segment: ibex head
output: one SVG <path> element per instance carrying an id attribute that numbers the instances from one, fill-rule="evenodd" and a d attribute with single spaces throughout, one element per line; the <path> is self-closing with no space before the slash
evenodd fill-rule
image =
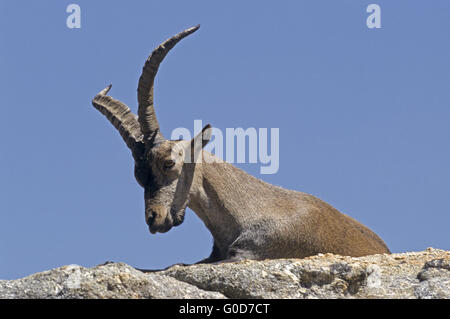
<path id="1" fill-rule="evenodd" d="M 173 141 L 165 139 L 161 133 L 154 109 L 153 94 L 154 80 L 160 64 L 168 53 L 180 40 L 199 29 L 199 25 L 185 30 L 162 43 L 152 53 L 145 63 L 138 85 L 138 118 L 134 115 L 126 105 L 106 95 L 111 90 L 111 85 L 97 94 L 93 100 L 93 106 L 103 113 L 119 132 L 131 151 L 135 161 L 135 178 L 144 189 L 145 207 L 145 218 L 151 233 L 166 232 L 174 226 L 180 225 L 184 219 L 185 210 L 189 200 L 189 193 L 191 186 L 197 157 L 201 150 L 208 142 L 211 136 L 211 125 L 206 125 L 200 133 L 190 141 L 182 140 Z"/>

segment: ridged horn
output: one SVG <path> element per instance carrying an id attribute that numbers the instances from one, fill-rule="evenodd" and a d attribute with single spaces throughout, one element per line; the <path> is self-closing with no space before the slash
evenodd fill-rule
<path id="1" fill-rule="evenodd" d="M 154 84 L 154 80 L 160 64 L 169 51 L 182 39 L 199 29 L 200 25 L 187 29 L 181 32 L 162 43 L 154 50 L 146 61 L 143 68 L 138 87 L 138 101 L 139 105 L 138 112 L 138 120 L 140 124 L 141 131 L 144 137 L 144 142 L 152 144 L 156 144 L 164 139 L 160 130 L 154 108 L 154 96 L 153 92 Z"/>
<path id="2" fill-rule="evenodd" d="M 136 161 L 142 161 L 145 150 L 145 145 L 143 141 L 143 137 L 137 117 L 132 113 L 127 105 L 106 95 L 113 85 L 110 85 L 97 94 L 92 101 L 93 106 L 102 113 L 119 132 L 125 142 L 130 149 Z"/>

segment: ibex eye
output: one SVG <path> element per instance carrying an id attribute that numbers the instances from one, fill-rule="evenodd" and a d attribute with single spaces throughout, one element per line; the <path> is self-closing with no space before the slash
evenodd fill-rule
<path id="1" fill-rule="evenodd" d="M 176 163 L 172 160 L 167 160 L 169 161 L 165 161 L 164 164 L 164 169 L 168 169 L 174 166 L 175 164 Z"/>

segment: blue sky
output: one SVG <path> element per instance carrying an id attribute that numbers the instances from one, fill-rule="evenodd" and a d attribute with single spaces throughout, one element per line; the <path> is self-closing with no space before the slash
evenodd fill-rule
<path id="1" fill-rule="evenodd" d="M 275 175 L 259 175 L 260 164 L 238 164 L 246 171 L 273 184 L 314 194 L 368 226 L 383 238 L 393 252 L 420 250 L 430 247 L 449 249 L 450 147 L 450 2 L 446 0 L 353 1 L 349 0 L 305 1 L 21 1 L 0 1 L 0 83 L 2 122 L 0 134 L 0 279 L 11 279 L 67 264 L 93 266 L 108 260 L 125 262 L 140 268 L 162 268 L 177 262 L 192 263 L 209 256 L 213 239 L 193 211 L 188 210 L 184 224 L 165 234 L 150 235 L 144 221 L 143 191 L 134 180 L 132 157 L 119 135 L 101 114 L 91 106 L 91 98 L 109 83 L 113 83 L 112 96 L 125 102 L 136 112 L 136 87 L 143 63 L 152 49 L 162 41 L 185 28 L 201 23 L 201 29 L 178 45 L 162 64 L 156 82 L 156 111 L 165 137 L 176 127 L 193 128 L 194 118 L 224 130 L 228 127 L 280 128 L 280 169 Z M 67 29 L 66 6 L 76 2 L 82 9 L 81 29 Z M 382 29 L 368 29 L 366 8 L 372 2 L 381 6 Z"/>

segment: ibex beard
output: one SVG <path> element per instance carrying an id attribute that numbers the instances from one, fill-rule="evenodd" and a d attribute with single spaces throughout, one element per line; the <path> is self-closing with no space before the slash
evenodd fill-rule
<path id="1" fill-rule="evenodd" d="M 165 41 L 153 51 L 144 65 L 138 87 L 138 118 L 133 114 L 125 104 L 107 95 L 111 86 L 98 93 L 93 100 L 93 104 L 116 128 L 131 151 L 135 161 L 135 178 L 144 189 L 145 209 L 145 220 L 151 233 L 163 233 L 183 223 L 186 207 L 191 208 L 205 224 L 214 238 L 213 250 L 210 256 L 200 262 L 232 261 L 242 259 L 301 258 L 321 253 L 330 253 L 353 256 L 359 256 L 390 252 L 385 243 L 370 229 L 321 200 L 309 194 L 286 189 L 266 183 L 223 161 L 215 159 L 213 155 L 203 149 L 211 137 L 211 127 L 208 123 L 192 140 L 168 140 L 163 137 L 156 116 L 153 103 L 154 80 L 160 64 L 166 55 L 180 40 L 198 30 L 198 26 L 185 30 Z"/>

